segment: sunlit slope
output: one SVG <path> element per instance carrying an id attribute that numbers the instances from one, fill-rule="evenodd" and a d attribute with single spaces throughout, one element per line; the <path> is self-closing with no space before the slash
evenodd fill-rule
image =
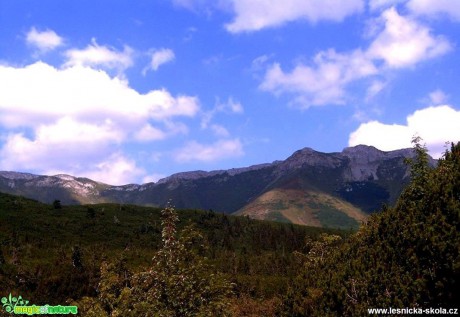
<path id="1" fill-rule="evenodd" d="M 237 212 L 238 215 L 247 215 L 252 218 L 263 220 L 271 220 L 311 226 L 338 228 L 354 228 L 358 227 L 360 223 L 366 219 L 366 214 L 356 207 L 341 199 L 322 192 L 296 189 L 288 189 L 278 188 L 269 191 L 263 194 Z"/>

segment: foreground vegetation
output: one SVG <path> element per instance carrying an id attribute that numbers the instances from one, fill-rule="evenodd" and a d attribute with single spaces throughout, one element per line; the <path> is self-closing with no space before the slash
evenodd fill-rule
<path id="1" fill-rule="evenodd" d="M 2 288 L 36 303 L 58 304 L 71 303 L 78 306 L 83 316 L 366 316 L 368 308 L 416 308 L 457 307 L 460 300 L 458 290 L 460 267 L 460 143 L 452 146 L 435 168 L 429 167 L 425 148 L 415 141 L 416 158 L 410 162 L 412 179 L 393 208 L 386 207 L 373 216 L 355 233 L 266 222 L 191 210 L 176 211 L 170 206 L 162 210 L 129 206 L 103 205 L 56 208 L 9 195 L 1 195 L 0 224 L 0 284 Z"/>
<path id="2" fill-rule="evenodd" d="M 64 206 L 57 203 L 48 205 L 13 195 L 0 194 L 0 283 L 2 292 L 18 294 L 36 304 L 44 303 L 56 305 L 80 300 L 81 310 L 94 299 L 100 297 L 104 282 L 101 278 L 119 274 L 125 278 L 151 269 L 152 259 L 163 246 L 161 209 L 126 205 L 105 204 L 82 206 Z M 178 210 L 177 236 L 193 232 L 195 239 L 189 240 L 187 249 L 193 249 L 208 274 L 221 274 L 232 286 L 229 302 L 234 303 L 233 308 L 237 310 L 242 308 L 240 303 L 244 302 L 248 309 L 257 310 L 269 307 L 273 310 L 282 294 L 286 293 L 289 283 L 301 266 L 292 252 L 303 251 L 305 238 L 316 240 L 323 232 L 345 236 L 350 232 L 306 227 L 288 224 L 252 220 L 246 217 L 234 217 L 209 211 L 187 210 Z M 110 310 L 110 306 L 103 305 L 104 309 Z M 0 294 L 1 298 L 9 294 Z M 110 288 L 118 289 L 116 285 Z"/>
<path id="3" fill-rule="evenodd" d="M 379 213 L 372 216 L 363 227 L 338 248 L 324 247 L 328 255 L 319 258 L 316 252 L 309 252 L 303 268 L 289 292 L 288 298 L 283 303 L 284 316 L 356 316 L 367 315 L 367 308 L 421 308 L 454 307 L 459 308 L 460 298 L 458 290 L 460 269 L 460 143 L 452 147 L 438 163 L 436 168 L 429 168 L 426 149 L 415 139 L 416 159 L 410 162 L 411 168 L 411 182 L 403 192 L 394 208 L 385 208 Z"/>

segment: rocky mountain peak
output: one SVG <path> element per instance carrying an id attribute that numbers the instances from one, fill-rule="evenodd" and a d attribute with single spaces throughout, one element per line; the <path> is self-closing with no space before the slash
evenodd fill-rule
<path id="1" fill-rule="evenodd" d="M 278 168 L 278 173 L 288 170 L 293 170 L 301 168 L 305 166 L 317 166 L 334 168 L 340 165 L 341 161 L 336 155 L 319 152 L 307 147 L 293 153 L 293 154 L 284 161 L 282 161 Z"/>
<path id="2" fill-rule="evenodd" d="M 389 159 L 399 157 L 414 157 L 413 149 L 411 148 L 402 149 L 390 151 L 382 151 L 372 146 L 364 145 L 358 145 L 353 147 L 348 147 L 343 150 L 341 154 L 351 159 L 358 160 L 365 160 L 369 162 L 386 158 Z"/>
<path id="3" fill-rule="evenodd" d="M 366 157 L 373 158 L 382 157 L 382 156 L 384 152 L 379 150 L 376 148 L 372 146 L 364 145 L 357 145 L 357 146 L 345 148 L 341 153 L 345 156 L 352 157 Z"/>
<path id="4" fill-rule="evenodd" d="M 379 169 L 383 161 L 387 160 L 400 158 L 402 164 L 404 157 L 409 157 L 413 156 L 412 149 L 405 149 L 394 151 L 389 151 L 387 152 L 379 150 L 373 146 L 361 145 L 345 148 L 341 153 L 341 155 L 349 160 L 348 168 L 344 172 L 344 178 L 350 181 L 379 180 Z"/>
<path id="5" fill-rule="evenodd" d="M 54 175 L 54 177 L 58 178 L 64 181 L 73 181 L 77 179 L 73 176 L 65 174 L 56 174 L 58 175 Z"/>

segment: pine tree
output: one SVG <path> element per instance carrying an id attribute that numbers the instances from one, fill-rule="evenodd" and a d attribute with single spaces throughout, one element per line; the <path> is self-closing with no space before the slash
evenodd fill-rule
<path id="1" fill-rule="evenodd" d="M 381 212 L 370 217 L 368 221 L 337 250 L 330 252 L 325 261 L 317 263 L 316 267 L 307 264 L 294 282 L 290 294 L 284 302 L 283 313 L 287 316 L 359 316 L 368 314 L 367 309 L 373 307 L 392 308 L 417 307 L 456 307 L 460 301 L 458 290 L 460 270 L 460 257 L 459 253 L 460 237 L 460 143 L 453 145 L 439 161 L 436 168 L 429 167 L 427 149 L 420 144 L 420 139 L 416 138 L 414 142 L 415 158 L 409 162 L 411 169 L 411 181 L 400 197 L 395 207 L 391 208 L 385 207 Z"/>

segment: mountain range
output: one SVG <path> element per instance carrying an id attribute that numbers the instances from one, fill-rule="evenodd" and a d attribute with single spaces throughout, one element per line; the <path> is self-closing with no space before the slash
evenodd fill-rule
<path id="1" fill-rule="evenodd" d="M 371 146 L 357 145 L 336 153 L 322 153 L 309 148 L 298 150 L 285 160 L 241 168 L 211 171 L 197 171 L 177 173 L 153 183 L 113 186 L 85 178 L 63 175 L 48 176 L 6 171 L 0 172 L 0 192 L 23 196 L 48 203 L 58 200 L 63 204 L 86 204 L 107 203 L 132 204 L 152 206 L 164 206 L 170 199 L 177 208 L 201 209 L 247 216 L 255 219 L 270 220 L 322 227 L 355 228 L 371 213 L 379 210 L 383 204 L 391 205 L 396 201 L 404 186 L 409 180 L 409 168 L 404 159 L 414 157 L 413 149 L 406 149 L 384 152 Z M 436 163 L 433 159 L 431 165 Z"/>

